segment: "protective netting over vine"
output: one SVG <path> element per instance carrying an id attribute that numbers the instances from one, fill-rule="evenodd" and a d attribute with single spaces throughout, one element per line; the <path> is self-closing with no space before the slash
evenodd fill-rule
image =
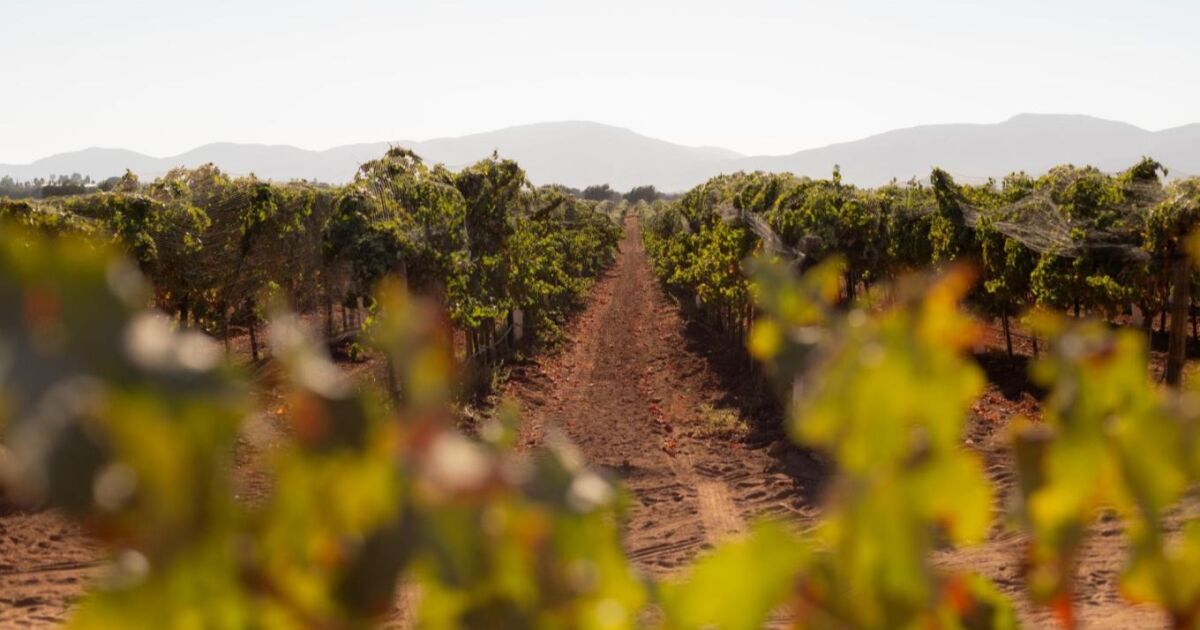
<path id="1" fill-rule="evenodd" d="M 725 221 L 741 223 L 761 241 L 764 253 L 789 260 L 803 260 L 807 257 L 808 253 L 799 248 L 788 247 L 761 215 L 739 209 L 729 202 L 719 206 L 717 211 Z"/>
<path id="2" fill-rule="evenodd" d="M 863 189 L 844 183 L 837 168 L 824 180 L 783 173 L 752 172 L 717 176 L 678 197 L 677 201 L 647 207 L 644 233 L 658 273 L 670 287 L 692 294 L 708 309 L 726 318 L 730 312 L 736 328 L 753 292 L 741 263 L 761 252 L 804 269 L 831 258 L 841 260 L 840 290 L 848 303 L 878 283 L 955 260 L 974 267 L 979 279 L 969 297 L 984 313 L 1006 320 L 1036 307 L 1116 320 L 1127 315 L 1145 324 L 1151 314 L 1163 329 L 1168 307 L 1188 296 L 1192 279 L 1177 270 L 1188 249 L 1188 238 L 1200 225 L 1200 177 L 1165 182 L 1166 169 L 1148 157 L 1120 173 L 1107 173 L 1093 167 L 1059 166 L 1035 177 L 1021 172 L 981 185 L 958 185 L 948 173 L 936 168 L 927 179 Z"/>
<path id="3" fill-rule="evenodd" d="M 1062 188 L 1032 190 L 1016 201 L 995 208 L 985 209 L 960 199 L 964 224 L 976 229 L 987 214 L 996 218 L 992 225 L 999 232 L 1039 254 L 1052 254 L 1072 259 L 1088 253 L 1103 253 L 1131 259 L 1144 259 L 1149 255 L 1141 246 L 1140 240 L 1149 212 L 1166 198 L 1162 184 L 1155 178 L 1147 181 L 1140 180 L 1123 182 L 1123 197 L 1108 201 L 1093 210 L 1089 218 L 1072 218 L 1068 204 L 1054 201 L 1055 191 Z M 1088 176 L 1085 171 L 1072 174 L 1058 185 L 1069 190 Z M 1097 227 L 1096 215 L 1105 215 L 1105 227 Z"/>
<path id="4" fill-rule="evenodd" d="M 1028 188 L 1014 200 L 984 205 L 973 202 L 952 182 L 941 191 L 946 195 L 940 206 L 936 195 L 909 196 L 900 208 L 911 216 L 928 216 L 944 212 L 947 199 L 958 213 L 951 218 L 964 227 L 978 229 L 984 224 L 1038 254 L 1049 254 L 1065 258 L 1075 258 L 1091 253 L 1133 260 L 1145 260 L 1149 255 L 1142 246 L 1143 235 L 1150 212 L 1169 198 L 1167 191 L 1157 177 L 1120 177 L 1120 193 L 1097 200 L 1083 212 L 1072 199 L 1055 199 L 1092 183 L 1097 176 L 1108 177 L 1092 169 L 1061 169 L 1051 186 Z M 824 241 L 820 235 L 811 234 L 795 237 L 790 245 L 775 231 L 762 212 L 740 208 L 726 200 L 715 207 L 716 213 L 725 221 L 743 225 L 759 239 L 766 253 L 787 259 L 802 260 L 821 251 Z M 692 226 L 681 217 L 681 226 L 686 234 L 692 232 Z"/>
<path id="5" fill-rule="evenodd" d="M 1195 291 L 1197 271 L 1187 264 L 1188 247 L 1200 244 L 1192 235 L 1200 229 L 1200 177 L 1164 183 L 1166 168 L 1147 157 L 1125 171 L 1110 174 L 1093 167 L 1059 166 L 1035 177 L 1021 172 L 981 185 L 960 185 L 946 172 L 935 168 L 926 182 L 893 183 L 868 190 L 845 184 L 837 167 L 829 179 L 812 179 L 787 173 L 740 173 L 718 176 L 680 196 L 679 201 L 649 208 L 645 236 L 657 271 L 669 288 L 694 296 L 698 307 L 736 336 L 743 336 L 756 307 L 752 298 L 763 293 L 747 276 L 742 263 L 763 253 L 807 269 L 815 262 L 834 261 L 835 287 L 843 304 L 855 304 L 861 296 L 911 273 L 956 262 L 973 268 L 977 280 L 966 296 L 982 316 L 1001 320 L 1009 355 L 1014 355 L 1011 320 L 1032 309 L 1055 310 L 1118 323 L 1135 322 L 1150 333 L 1154 321 L 1165 334 L 1168 313 L 1171 321 L 1165 381 L 1179 384 L 1185 349 L 1184 322 L 1200 303 Z"/>

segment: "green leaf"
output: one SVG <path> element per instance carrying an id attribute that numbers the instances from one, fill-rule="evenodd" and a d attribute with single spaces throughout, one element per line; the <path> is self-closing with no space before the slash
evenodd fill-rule
<path id="1" fill-rule="evenodd" d="M 769 613 L 783 603 L 810 556 L 804 543 L 781 524 L 766 522 L 759 524 L 744 538 L 725 543 L 697 562 L 690 573 L 682 582 L 662 585 L 662 601 L 668 627 L 677 630 L 708 628 L 723 630 L 752 630 L 762 627 Z"/>

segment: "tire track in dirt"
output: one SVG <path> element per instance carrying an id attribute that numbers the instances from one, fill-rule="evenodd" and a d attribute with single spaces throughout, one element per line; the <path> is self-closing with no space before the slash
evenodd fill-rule
<path id="1" fill-rule="evenodd" d="M 85 586 L 100 572 L 99 549 L 88 540 L 79 527 L 54 510 L 28 512 L 15 510 L 0 517 L 0 627 L 39 626 L 57 626 L 66 622 L 69 611 Z"/>
<path id="2" fill-rule="evenodd" d="M 741 442 L 703 437 L 705 414 L 728 395 L 706 359 L 696 352 L 678 308 L 662 293 L 646 258 L 636 220 L 629 219 L 616 264 L 596 286 L 587 308 L 574 319 L 561 352 L 514 376 L 507 393 L 517 399 L 524 411 L 523 441 L 527 447 L 539 443 L 549 431 L 562 430 L 580 448 L 589 461 L 622 481 L 635 499 L 624 533 L 624 547 L 637 565 L 651 574 L 670 574 L 719 541 L 745 530 L 748 521 L 761 514 L 808 517 L 813 513 L 795 486 L 800 482 L 763 449 L 747 449 Z"/>

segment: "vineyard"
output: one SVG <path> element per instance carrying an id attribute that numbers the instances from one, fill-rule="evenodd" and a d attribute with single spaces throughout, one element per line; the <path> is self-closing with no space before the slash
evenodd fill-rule
<path id="1" fill-rule="evenodd" d="M 22 565 L 18 553 L 0 560 L 0 609 L 43 606 L 37 595 L 9 596 L 49 571 L 80 571 L 85 581 L 63 610 L 75 627 L 357 627 L 373 624 L 443 628 L 1007 628 L 1021 625 L 1198 627 L 1200 617 L 1200 516 L 1193 492 L 1200 477 L 1200 408 L 1185 383 L 1188 334 L 1199 336 L 1194 233 L 1200 220 L 1200 180 L 1164 181 L 1166 170 L 1149 158 L 1116 175 L 1074 165 L 971 187 L 935 169 L 928 180 L 869 189 L 784 174 L 742 173 L 717 177 L 669 202 L 586 201 L 559 187 L 533 187 L 517 163 L 495 157 L 454 171 L 394 148 L 342 187 L 230 177 L 212 166 L 176 171 L 144 184 L 130 172 L 105 193 L 0 202 L 0 423 L 0 526 L 49 513 L 79 528 L 96 552 L 68 566 Z M 1011 365 L 1025 367 L 1014 337 L 1027 336 L 1030 412 L 993 422 L 980 407 L 996 387 L 975 355 L 994 321 Z M 1089 580 L 1097 543 L 1119 556 L 1102 587 Z M 273 448 L 248 455 L 247 426 L 277 426 Z M 1161 385 L 1149 355 L 1154 344 L 1167 347 Z M 20 550 L 23 542 L 9 533 L 0 550 Z M 362 364 L 383 375 L 360 379 Z"/>

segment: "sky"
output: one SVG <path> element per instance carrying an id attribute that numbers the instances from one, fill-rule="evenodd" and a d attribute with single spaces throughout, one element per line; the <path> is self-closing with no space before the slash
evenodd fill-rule
<path id="1" fill-rule="evenodd" d="M 1125 121 L 1154 131 L 1200 121 L 1200 37 L 1198 0 L 1083 1 L 783 0 L 596 1 L 544 0 L 373 1 L 310 2 L 306 0 L 0 0 L 0 54 L 5 70 L 0 86 L 0 163 L 24 163 L 56 153 L 95 146 L 127 148 L 162 157 L 216 141 L 290 144 L 315 150 L 356 142 L 423 140 L 545 121 L 587 120 L 611 124 L 680 144 L 722 146 L 748 154 L 782 154 L 914 125 L 957 122 L 999 122 L 1019 113 L 1077 113 Z"/>

